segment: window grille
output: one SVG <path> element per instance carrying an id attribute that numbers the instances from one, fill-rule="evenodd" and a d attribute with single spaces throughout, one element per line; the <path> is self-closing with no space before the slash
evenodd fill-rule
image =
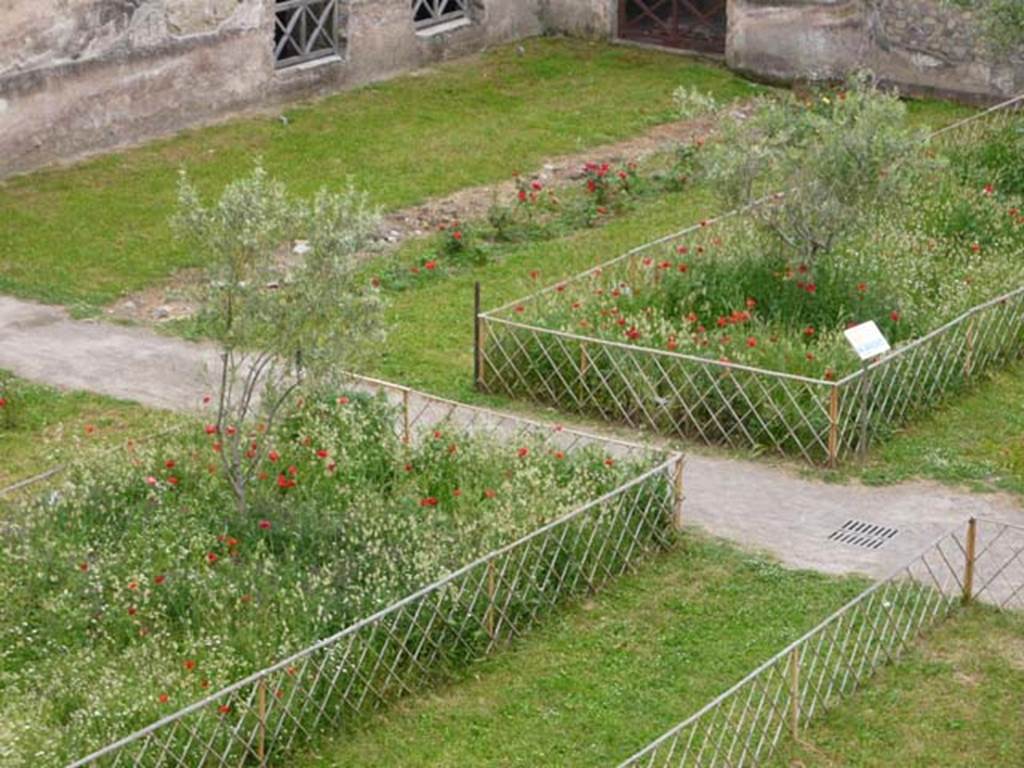
<path id="1" fill-rule="evenodd" d="M 467 17 L 469 0 L 412 0 L 414 23 L 417 30 L 450 21 Z"/>
<path id="2" fill-rule="evenodd" d="M 338 0 L 275 0 L 275 22 L 274 47 L 275 67 L 280 68 L 338 54 L 340 49 L 338 32 L 339 20 Z"/>

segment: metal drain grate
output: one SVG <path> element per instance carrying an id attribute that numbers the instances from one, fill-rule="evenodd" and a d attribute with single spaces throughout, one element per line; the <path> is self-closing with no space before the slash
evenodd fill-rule
<path id="1" fill-rule="evenodd" d="M 827 536 L 829 540 L 869 549 L 879 549 L 899 533 L 898 529 L 855 520 L 847 520 L 841 527 Z"/>

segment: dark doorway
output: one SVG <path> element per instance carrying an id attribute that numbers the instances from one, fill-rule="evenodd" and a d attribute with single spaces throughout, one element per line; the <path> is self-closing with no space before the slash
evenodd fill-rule
<path id="1" fill-rule="evenodd" d="M 726 0 L 619 0 L 619 37 L 626 40 L 711 53 L 724 53 L 726 34 Z"/>

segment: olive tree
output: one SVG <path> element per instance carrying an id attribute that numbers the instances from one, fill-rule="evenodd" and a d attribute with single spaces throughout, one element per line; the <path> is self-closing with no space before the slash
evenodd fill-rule
<path id="1" fill-rule="evenodd" d="M 867 74 L 852 76 L 845 87 L 823 90 L 805 98 L 789 95 L 764 99 L 750 117 L 727 122 L 722 135 L 701 154 L 701 173 L 736 207 L 753 205 L 752 214 L 790 255 L 812 267 L 817 256 L 832 249 L 838 239 L 884 208 L 886 202 L 903 193 L 920 158 L 923 135 L 907 124 L 905 107 L 896 95 L 879 90 Z"/>
<path id="2" fill-rule="evenodd" d="M 266 449 L 267 436 L 295 404 L 298 389 L 333 386 L 339 374 L 382 335 L 382 310 L 378 291 L 356 279 L 357 254 L 369 247 L 379 219 L 364 195 L 350 188 L 340 192 L 321 190 L 309 200 L 290 199 L 284 186 L 257 166 L 251 174 L 229 185 L 215 202 L 207 206 L 186 174 L 181 173 L 177 212 L 172 221 L 176 235 L 206 267 L 199 298 L 199 319 L 205 335 L 220 348 L 215 422 L 206 429 L 215 435 L 222 468 L 236 498 L 239 512 L 245 514 L 249 504 L 250 488 Z"/>

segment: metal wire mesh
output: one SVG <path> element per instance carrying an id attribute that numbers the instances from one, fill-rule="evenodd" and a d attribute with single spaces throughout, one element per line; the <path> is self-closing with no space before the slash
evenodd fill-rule
<path id="1" fill-rule="evenodd" d="M 655 288 L 662 274 L 659 268 L 675 266 L 675 244 L 724 219 L 745 215 L 745 208 L 703 222 L 634 249 L 606 263 L 479 316 L 479 387 L 485 391 L 529 398 L 558 407 L 714 445 L 797 456 L 813 464 L 834 466 L 853 452 L 866 450 L 869 443 L 989 370 L 1024 355 L 1024 287 L 975 307 L 956 319 L 837 382 L 794 375 L 598 337 L 585 329 L 575 333 L 550 326 L 567 326 L 566 295 Z M 933 134 L 929 140 L 936 144 L 963 143 L 1018 119 L 1024 95 Z"/>
<path id="2" fill-rule="evenodd" d="M 395 433 L 413 440 L 418 431 L 443 423 L 504 436 L 541 430 L 546 440 L 567 450 L 599 442 L 615 455 L 657 457 L 641 475 L 609 493 L 583 505 L 501 549 L 495 550 L 368 618 L 74 763 L 73 766 L 261 766 L 286 764 L 286 755 L 327 729 L 340 731 L 402 696 L 421 689 L 526 632 L 558 603 L 573 595 L 595 590 L 609 579 L 626 571 L 648 552 L 668 545 L 679 494 L 670 477 L 680 469 L 682 458 L 620 441 L 608 441 L 573 430 L 561 429 L 417 393 L 403 387 L 354 376 L 353 386 L 366 392 L 382 392 L 399 407 Z"/>
<path id="3" fill-rule="evenodd" d="M 965 594 L 1000 606 L 1024 608 L 1024 528 L 990 521 L 977 521 L 945 535 L 888 578 L 876 584 L 687 719 L 623 762 L 619 768 L 667 766 L 699 766 L 703 768 L 756 766 L 768 759 L 785 736 L 798 734 L 816 716 L 857 690 L 880 665 L 896 661 L 921 633 L 944 621 L 963 601 Z"/>

